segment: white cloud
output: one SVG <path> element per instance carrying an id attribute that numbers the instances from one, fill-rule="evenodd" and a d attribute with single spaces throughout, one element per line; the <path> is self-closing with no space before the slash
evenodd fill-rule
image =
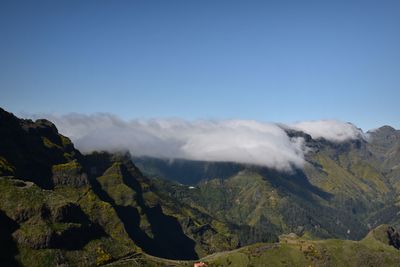
<path id="1" fill-rule="evenodd" d="M 330 141 L 335 142 L 342 142 L 348 140 L 356 139 L 365 138 L 364 134 L 361 129 L 350 123 L 333 120 L 322 120 L 318 121 L 305 121 L 290 125 L 291 128 L 302 131 L 310 135 L 314 139 L 323 138 Z"/>
<path id="2" fill-rule="evenodd" d="M 47 115 L 43 116 L 55 123 L 61 133 L 71 138 L 78 149 L 85 153 L 95 150 L 105 150 L 110 151 L 129 150 L 132 155 L 171 158 L 181 158 L 194 160 L 215 161 L 227 161 L 262 165 L 280 170 L 289 171 L 295 168 L 302 168 L 304 161 L 304 154 L 307 150 L 305 146 L 303 138 L 291 138 L 287 135 L 282 126 L 274 123 L 264 123 L 248 120 L 230 120 L 218 121 L 208 120 L 188 121 L 177 119 L 162 119 L 125 121 L 111 114 L 102 113 L 93 115 L 71 114 L 60 116 Z M 289 126 L 309 133 L 314 139 L 322 137 L 334 141 L 341 141 L 355 137 L 358 131 L 353 125 L 334 121 L 322 121 L 318 122 L 304 122 Z"/>

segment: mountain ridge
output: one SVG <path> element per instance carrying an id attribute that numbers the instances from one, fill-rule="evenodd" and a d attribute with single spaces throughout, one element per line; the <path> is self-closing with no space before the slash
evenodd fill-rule
<path id="1" fill-rule="evenodd" d="M 332 238 L 357 239 L 356 246 L 366 253 L 376 246 L 364 246 L 362 239 L 372 228 L 384 223 L 398 225 L 399 200 L 395 198 L 399 183 L 396 173 L 396 157 L 391 146 L 354 140 L 343 144 L 320 140 L 300 132 L 292 132 L 293 135 L 303 135 L 311 148 L 305 169 L 287 173 L 260 166 L 226 162 L 194 162 L 185 160 L 167 161 L 162 159 L 136 158 L 126 153 L 95 152 L 82 155 L 67 137 L 59 134 L 54 124 L 46 120 L 22 120 L 0 108 L 0 206 L 1 244 L 0 262 L 13 266 L 52 266 L 56 265 L 87 266 L 128 263 L 132 266 L 162 266 L 168 263 L 178 266 L 190 266 L 194 260 L 201 258 L 218 265 L 231 265 L 233 259 L 242 258 L 235 251 L 245 252 L 248 263 L 257 262 L 276 248 L 277 255 L 291 251 L 299 256 L 291 259 L 303 262 L 323 262 L 327 259 L 318 244 L 327 244 L 331 241 L 314 241 L 309 239 Z M 392 247 L 397 245 L 398 234 L 394 228 L 389 228 L 388 241 L 378 248 L 388 252 L 377 260 L 395 257 Z M 278 240 L 280 235 L 295 232 L 302 239 L 288 247 Z M 344 252 L 335 256 L 341 259 L 347 257 Z M 379 153 L 385 153 L 385 159 L 378 158 Z M 348 241 L 334 241 L 348 246 Z M 304 244 L 316 250 L 303 249 Z M 375 153 L 376 146 L 384 148 Z M 257 245 L 251 245 L 260 242 L 270 242 Z M 367 262 L 378 262 L 368 258 Z"/>

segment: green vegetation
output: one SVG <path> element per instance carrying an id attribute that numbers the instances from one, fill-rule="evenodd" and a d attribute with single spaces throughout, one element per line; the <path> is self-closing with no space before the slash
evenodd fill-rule
<path id="1" fill-rule="evenodd" d="M 207 257 L 201 260 L 208 262 L 210 266 L 397 266 L 400 259 L 400 253 L 394 248 L 379 241 L 371 239 L 357 242 L 353 241 L 332 239 L 330 240 L 317 240 L 313 241 L 300 238 L 288 238 L 282 237 L 279 243 L 273 244 L 256 244 L 234 251 L 222 253 L 218 253 Z"/>
<path id="2" fill-rule="evenodd" d="M 52 142 L 46 137 L 42 137 L 43 142 L 44 146 L 51 149 L 54 148 L 60 149 L 61 147 L 58 145 Z"/>
<path id="3" fill-rule="evenodd" d="M 311 140 L 313 149 L 307 156 L 305 169 L 286 174 L 265 168 L 231 163 L 190 162 L 182 160 L 166 165 L 162 160 L 140 159 L 139 163 L 146 173 L 186 183 L 182 184 L 143 175 L 133 163 L 130 154 L 110 154 L 103 151 L 81 156 L 68 138 L 59 134 L 53 124 L 45 120 L 35 121 L 21 120 L 0 109 L 0 120 L 7 121 L 7 127 L 0 127 L 0 228 L 6 242 L 7 260 L 23 266 L 190 266 L 200 258 L 211 266 L 396 266 L 399 260 L 400 235 L 391 227 L 383 225 L 374 229 L 366 236 L 368 229 L 383 223 L 399 224 L 400 200 L 399 196 L 398 147 L 397 138 L 381 138 L 375 143 L 352 142 L 340 144 Z M 340 240 L 336 238 L 359 240 Z"/>
<path id="4" fill-rule="evenodd" d="M 53 168 L 53 172 L 56 171 L 61 171 L 78 170 L 82 168 L 82 166 L 75 160 L 62 164 L 53 165 L 52 170 Z"/>
<path id="5" fill-rule="evenodd" d="M 15 167 L 10 164 L 6 159 L 0 156 L 0 175 L 10 175 L 14 174 L 15 170 Z"/>
<path id="6" fill-rule="evenodd" d="M 71 146 L 73 145 L 70 139 L 69 138 L 62 135 L 60 135 L 62 146 L 65 147 Z"/>
<path id="7" fill-rule="evenodd" d="M 360 241 L 340 240 L 336 239 L 320 240 L 310 240 L 299 237 L 293 234 L 280 236 L 279 242 L 275 243 L 259 243 L 234 250 L 216 253 L 205 257 L 199 260 L 207 263 L 209 267 L 221 267 L 225 266 L 234 267 L 289 266 L 370 266 L 397 266 L 400 259 L 400 252 L 387 244 L 387 240 L 376 240 L 372 234 L 374 230 L 364 239 Z M 194 261 L 175 261 L 173 262 L 158 258 L 148 257 L 147 262 L 151 260 L 161 266 L 192 266 Z M 132 260 L 126 259 L 114 262 L 111 266 L 136 266 L 137 258 Z M 387 225 L 375 229 L 383 234 L 387 228 Z"/>

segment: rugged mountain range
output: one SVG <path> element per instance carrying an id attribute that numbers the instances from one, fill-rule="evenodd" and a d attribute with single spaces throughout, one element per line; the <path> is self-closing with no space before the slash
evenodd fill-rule
<path id="1" fill-rule="evenodd" d="M 148 176 L 171 180 L 193 187 L 189 192 L 183 186 L 174 186 L 168 190 L 171 196 L 179 200 L 200 207 L 223 221 L 253 226 L 257 229 L 264 228 L 261 232 L 277 233 L 294 232 L 324 238 L 332 237 L 350 239 L 359 239 L 366 235 L 370 229 L 384 223 L 395 224 L 399 222 L 400 209 L 398 205 L 399 187 L 399 166 L 400 131 L 385 126 L 367 133 L 367 139 L 350 140 L 345 142 L 338 143 L 320 139 L 315 140 L 305 133 L 289 130 L 289 136 L 302 136 L 310 150 L 306 155 L 306 163 L 304 169 L 290 172 L 280 172 L 262 167 L 234 163 L 198 162 L 183 160 L 168 160 L 149 158 L 134 158 L 134 162 Z M 160 189 L 168 187 L 167 183 L 160 185 Z"/>
<path id="2" fill-rule="evenodd" d="M 333 265 L 344 262 L 375 265 L 383 262 L 394 265 L 400 259 L 399 236 L 395 228 L 377 225 L 387 223 L 395 226 L 400 222 L 399 191 L 399 174 L 400 132 L 387 126 L 368 133 L 368 138 L 340 143 L 333 143 L 323 139 L 315 140 L 305 133 L 289 130 L 287 134 L 303 137 L 311 149 L 307 154 L 305 167 L 291 172 L 281 172 L 263 167 L 242 164 L 144 158 L 133 158 L 127 153 L 94 152 L 85 156 L 76 150 L 69 138 L 59 134 L 55 125 L 46 120 L 34 121 L 20 119 L 0 108 L 0 266 L 53 266 L 57 265 L 76 266 L 112 265 L 117 266 L 190 266 L 191 261 L 213 254 L 205 258 L 211 265 L 256 266 L 270 258 L 277 265 L 310 264 Z M 335 238 L 361 240 L 357 242 L 336 240 L 312 241 L 321 238 Z M 257 242 L 270 242 L 265 244 L 250 245 Z"/>
<path id="3" fill-rule="evenodd" d="M 1 255 L 12 264 L 17 262 L 29 266 L 40 266 L 69 263 L 71 265 L 99 265 L 138 253 L 144 255 L 148 254 L 171 259 L 195 259 L 213 252 L 235 248 L 239 242 L 237 236 L 230 230 L 230 226 L 184 203 L 178 203 L 173 199 L 154 189 L 154 181 L 142 175 L 132 162 L 129 154 L 110 154 L 105 152 L 83 155 L 76 150 L 69 139 L 59 134 L 55 126 L 49 121 L 41 120 L 34 122 L 27 120 L 21 120 L 1 109 L 0 114 L 0 192 L 0 214 L 1 224 L 8 230 L 2 234 L 13 249 L 11 253 Z"/>

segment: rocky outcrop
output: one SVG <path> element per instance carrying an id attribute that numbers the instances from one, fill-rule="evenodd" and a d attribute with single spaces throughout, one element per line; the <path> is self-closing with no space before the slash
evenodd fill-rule
<path id="1" fill-rule="evenodd" d="M 75 160 L 64 164 L 53 165 L 52 170 L 52 180 L 55 186 L 66 186 L 64 185 L 75 187 L 80 187 L 88 185 L 89 183 L 87 175 L 83 170 L 82 166 Z"/>
<path id="2" fill-rule="evenodd" d="M 52 176 L 52 166 L 54 165 L 67 163 L 75 159 L 81 158 L 81 154 L 74 147 L 71 141 L 66 137 L 58 133 L 56 126 L 48 120 L 38 120 L 36 121 L 20 119 L 0 108 L 0 173 L 3 175 L 13 175 L 26 181 L 32 181 L 43 188 L 50 189 L 54 187 Z"/>
<path id="3" fill-rule="evenodd" d="M 387 230 L 387 234 L 389 239 L 389 244 L 396 248 L 396 249 L 400 249 L 400 234 L 394 227 L 390 226 L 389 226 Z"/>

